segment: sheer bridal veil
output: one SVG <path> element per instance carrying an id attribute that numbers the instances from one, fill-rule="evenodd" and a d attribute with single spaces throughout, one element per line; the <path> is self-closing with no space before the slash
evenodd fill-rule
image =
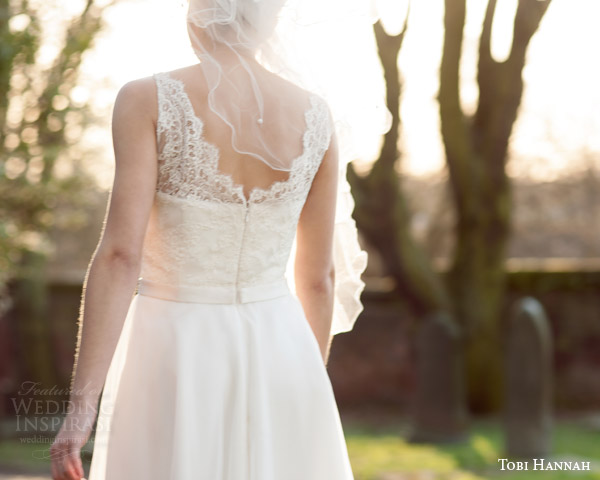
<path id="1" fill-rule="evenodd" d="M 274 130 L 301 134 L 305 128 L 303 117 L 298 112 L 306 111 L 308 95 L 289 94 L 304 91 L 314 93 L 325 99 L 329 107 L 340 151 L 338 194 L 334 235 L 335 295 L 331 335 L 351 330 L 362 307 L 360 295 L 364 287 L 361 277 L 367 262 L 367 255 L 360 247 L 352 214 L 354 203 L 346 177 L 347 162 L 366 156 L 365 152 L 372 151 L 390 124 L 372 29 L 375 18 L 369 0 L 190 0 L 187 17 L 189 38 L 200 63 L 209 90 L 208 103 L 211 110 L 230 126 L 232 132 L 231 145 L 235 151 L 255 158 L 278 170 L 289 171 L 296 155 L 294 142 L 279 142 Z M 287 269 L 288 281 L 293 290 L 293 254 Z"/>

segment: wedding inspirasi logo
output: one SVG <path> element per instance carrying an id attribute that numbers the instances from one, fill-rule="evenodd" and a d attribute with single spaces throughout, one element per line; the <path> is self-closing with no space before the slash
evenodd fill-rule
<path id="1" fill-rule="evenodd" d="M 22 434 L 54 434 L 64 422 L 71 431 L 88 430 L 94 425 L 97 417 L 97 404 L 82 399 L 89 398 L 99 398 L 87 385 L 79 390 L 73 390 L 61 388 L 55 385 L 49 388 L 43 388 L 39 382 L 26 381 L 21 384 L 16 396 L 11 399 L 14 412 L 15 428 L 15 433 Z M 96 425 L 96 430 L 108 427 L 99 421 Z M 102 409 L 112 408 L 108 401 L 103 403 Z"/>
<path id="2" fill-rule="evenodd" d="M 553 461 L 542 459 L 533 459 L 530 461 L 512 461 L 506 458 L 502 458 L 497 461 L 501 463 L 500 470 L 505 471 L 527 471 L 531 470 L 536 471 L 591 471 L 591 461 Z"/>

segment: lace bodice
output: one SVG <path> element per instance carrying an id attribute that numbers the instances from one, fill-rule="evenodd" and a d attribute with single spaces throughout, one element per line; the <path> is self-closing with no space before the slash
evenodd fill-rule
<path id="1" fill-rule="evenodd" d="M 155 283 L 177 286 L 231 286 L 242 287 L 266 284 L 281 279 L 284 275 L 295 235 L 297 223 L 315 174 L 328 147 L 331 133 L 330 117 L 326 104 L 317 96 L 311 96 L 310 106 L 305 113 L 306 127 L 303 138 L 303 153 L 293 160 L 288 180 L 274 182 L 267 189 L 253 188 L 246 199 L 242 185 L 235 184 L 231 176 L 218 171 L 219 149 L 203 138 L 204 122 L 196 115 L 182 82 L 164 73 L 154 75 L 157 87 L 159 111 L 157 125 L 157 134 L 159 149 L 157 190 L 143 249 L 142 278 Z"/>

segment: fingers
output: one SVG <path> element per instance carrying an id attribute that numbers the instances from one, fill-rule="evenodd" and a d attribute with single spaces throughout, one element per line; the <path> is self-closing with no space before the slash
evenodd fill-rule
<path id="1" fill-rule="evenodd" d="M 80 456 L 80 449 L 67 444 L 54 443 L 50 449 L 51 457 L 51 472 L 53 480 L 81 480 L 84 474 L 83 468 Z"/>
<path id="2" fill-rule="evenodd" d="M 60 479 L 56 465 L 54 460 L 51 456 L 51 471 L 52 479 L 55 480 L 60 480 Z"/>
<path id="3" fill-rule="evenodd" d="M 76 479 L 79 480 L 84 476 L 84 472 L 82 464 L 81 459 L 80 451 L 78 450 L 76 455 L 73 456 L 73 462 L 72 464 L 75 471 Z"/>

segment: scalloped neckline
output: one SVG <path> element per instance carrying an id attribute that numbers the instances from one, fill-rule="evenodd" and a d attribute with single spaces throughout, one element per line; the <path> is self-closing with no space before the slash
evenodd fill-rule
<path id="1" fill-rule="evenodd" d="M 290 184 L 294 178 L 296 173 L 299 160 L 304 158 L 310 151 L 307 147 L 308 140 L 311 130 L 314 126 L 310 124 L 309 119 L 311 113 L 318 108 L 317 95 L 311 94 L 309 98 L 310 106 L 305 109 L 304 116 L 306 125 L 302 138 L 302 152 L 296 157 L 291 162 L 288 179 L 282 180 L 277 180 L 272 183 L 266 188 L 256 186 L 251 188 L 247 198 L 244 192 L 244 185 L 235 182 L 232 175 L 227 173 L 221 172 L 218 167 L 221 154 L 219 147 L 204 138 L 204 120 L 196 114 L 190 98 L 185 88 L 185 83 L 181 80 L 173 77 L 167 72 L 163 72 L 154 76 L 161 76 L 166 80 L 175 84 L 182 95 L 184 102 L 184 108 L 186 113 L 198 126 L 197 140 L 204 143 L 212 148 L 216 153 L 211 173 L 215 178 L 223 180 L 232 194 L 241 200 L 243 205 L 247 207 L 254 203 L 256 197 L 260 195 L 264 199 L 268 199 L 279 186 Z"/>

